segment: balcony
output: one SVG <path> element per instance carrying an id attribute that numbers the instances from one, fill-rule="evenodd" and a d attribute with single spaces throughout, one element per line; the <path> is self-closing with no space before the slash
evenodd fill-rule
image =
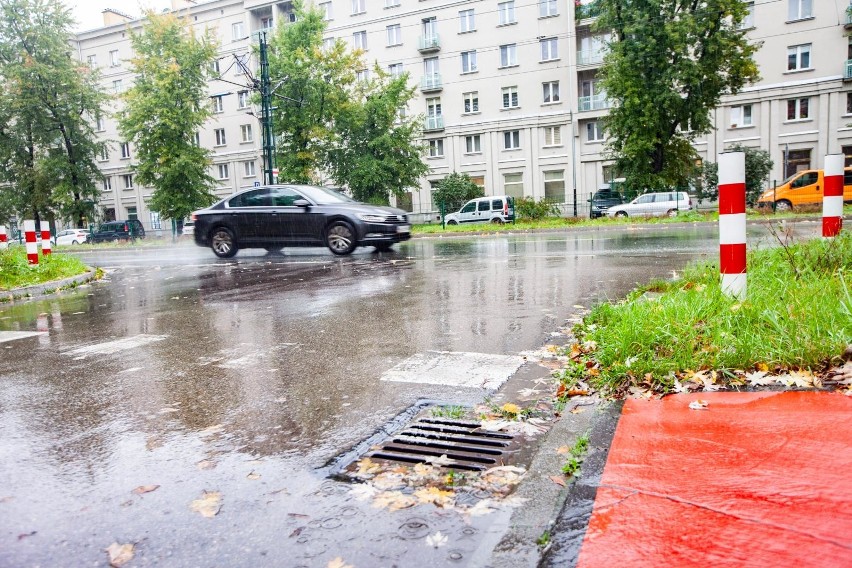
<path id="1" fill-rule="evenodd" d="M 843 81 L 852 81 L 852 59 L 846 60 L 845 64 L 843 77 Z"/>
<path id="2" fill-rule="evenodd" d="M 584 51 L 578 51 L 578 65 L 598 65 L 602 63 L 606 52 L 602 50 L 586 50 Z"/>
<path id="3" fill-rule="evenodd" d="M 580 112 L 606 109 L 610 108 L 611 104 L 606 97 L 606 93 L 600 93 L 592 96 L 580 97 L 578 99 L 578 111 Z"/>
<path id="4" fill-rule="evenodd" d="M 434 73 L 436 74 L 424 75 L 421 80 L 421 85 L 420 90 L 424 93 L 441 91 L 443 87 L 442 86 L 441 74 Z"/>
<path id="5" fill-rule="evenodd" d="M 423 54 L 428 53 L 437 52 L 441 50 L 440 43 L 440 39 L 438 34 L 428 36 L 420 36 L 419 41 L 418 47 L 418 51 Z"/>
<path id="6" fill-rule="evenodd" d="M 444 122 L 442 116 L 426 116 L 424 123 L 424 131 L 439 131 L 444 129 Z"/>
<path id="7" fill-rule="evenodd" d="M 584 4 L 575 5 L 575 20 L 578 21 L 585 19 L 596 18 L 600 13 L 600 3 L 596 1 L 592 1 Z"/>

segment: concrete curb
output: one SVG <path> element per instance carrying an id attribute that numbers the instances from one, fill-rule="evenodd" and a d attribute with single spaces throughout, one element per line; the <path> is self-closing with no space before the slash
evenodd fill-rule
<path id="1" fill-rule="evenodd" d="M 89 282 L 95 279 L 97 275 L 97 270 L 90 267 L 87 272 L 79 275 L 45 283 L 26 287 L 18 288 L 2 293 L 2 297 L 3 301 L 14 301 L 22 299 L 28 300 L 51 295 L 61 291 L 70 287 L 75 287 Z"/>

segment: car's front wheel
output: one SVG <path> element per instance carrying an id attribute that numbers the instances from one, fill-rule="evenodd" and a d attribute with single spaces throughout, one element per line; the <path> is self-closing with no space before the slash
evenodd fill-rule
<path id="1" fill-rule="evenodd" d="M 326 231 L 326 243 L 328 247 L 333 254 L 343 256 L 352 253 L 356 247 L 355 231 L 351 225 L 345 221 L 335 221 L 329 225 Z"/>
<path id="2" fill-rule="evenodd" d="M 76 245 L 80 244 L 77 240 L 73 240 L 71 243 L 72 245 Z"/>
<path id="3" fill-rule="evenodd" d="M 670 217 L 676 217 L 678 214 L 678 210 L 676 209 L 672 209 L 667 212 L 667 216 Z"/>
<path id="4" fill-rule="evenodd" d="M 785 200 L 781 200 L 776 202 L 775 207 L 776 211 L 791 211 L 793 208 L 791 202 Z"/>
<path id="5" fill-rule="evenodd" d="M 238 250 L 238 246 L 232 231 L 225 227 L 216 227 L 211 234 L 211 249 L 217 257 L 224 258 L 229 258 L 234 256 Z"/>

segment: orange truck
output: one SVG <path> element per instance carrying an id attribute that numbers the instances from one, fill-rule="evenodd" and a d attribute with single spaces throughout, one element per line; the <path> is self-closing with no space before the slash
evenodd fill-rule
<path id="1" fill-rule="evenodd" d="M 774 189 L 770 189 L 762 193 L 757 203 L 757 207 L 772 207 L 773 201 L 777 211 L 791 210 L 804 205 L 818 205 L 822 203 L 824 186 L 824 170 L 802 170 L 790 177 L 781 185 Z M 852 167 L 846 167 L 844 171 L 844 203 L 852 203 Z"/>

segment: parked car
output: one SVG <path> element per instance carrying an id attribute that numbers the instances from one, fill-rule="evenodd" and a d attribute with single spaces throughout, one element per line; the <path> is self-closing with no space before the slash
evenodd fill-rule
<path id="1" fill-rule="evenodd" d="M 823 170 L 803 170 L 793 175 L 776 188 L 768 190 L 762 193 L 757 202 L 757 207 L 772 207 L 774 202 L 777 211 L 785 211 L 805 205 L 822 205 L 825 184 Z M 843 200 L 847 203 L 852 202 L 852 167 L 846 167 L 844 171 L 844 179 Z"/>
<path id="2" fill-rule="evenodd" d="M 506 223 L 515 219 L 514 199 L 510 196 L 493 196 L 477 198 L 469 201 L 458 211 L 445 215 L 445 224 L 452 225 L 470 223 Z"/>
<path id="3" fill-rule="evenodd" d="M 129 220 L 111 221 L 101 224 L 91 235 L 89 240 L 93 243 L 106 242 L 136 238 L 145 239 L 145 230 L 140 221 L 136 219 Z"/>
<path id="4" fill-rule="evenodd" d="M 86 242 L 89 236 L 89 231 L 84 229 L 69 229 L 58 232 L 52 242 L 57 245 L 78 245 Z"/>
<path id="5" fill-rule="evenodd" d="M 687 192 L 673 192 L 661 192 L 647 193 L 640 195 L 628 203 L 609 207 L 607 211 L 608 216 L 675 216 L 681 211 L 687 211 L 692 209 L 692 202 Z"/>
<path id="6" fill-rule="evenodd" d="M 618 191 L 611 190 L 608 185 L 596 191 L 590 199 L 590 218 L 593 219 L 605 216 L 610 207 L 624 203 L 622 196 Z"/>
<path id="7" fill-rule="evenodd" d="M 194 221 L 190 221 L 183 222 L 182 235 L 189 236 L 194 236 Z"/>
<path id="8" fill-rule="evenodd" d="M 195 243 L 200 246 L 210 246 L 214 253 L 221 258 L 233 257 L 240 248 L 264 248 L 271 252 L 289 246 L 326 246 L 336 255 L 349 255 L 359 246 L 373 246 L 380 251 L 389 250 L 393 244 L 410 239 L 410 225 L 406 212 L 394 208 L 359 203 L 339 192 L 328 188 L 303 185 L 273 185 L 246 190 L 224 199 L 209 207 L 193 213 Z"/>

